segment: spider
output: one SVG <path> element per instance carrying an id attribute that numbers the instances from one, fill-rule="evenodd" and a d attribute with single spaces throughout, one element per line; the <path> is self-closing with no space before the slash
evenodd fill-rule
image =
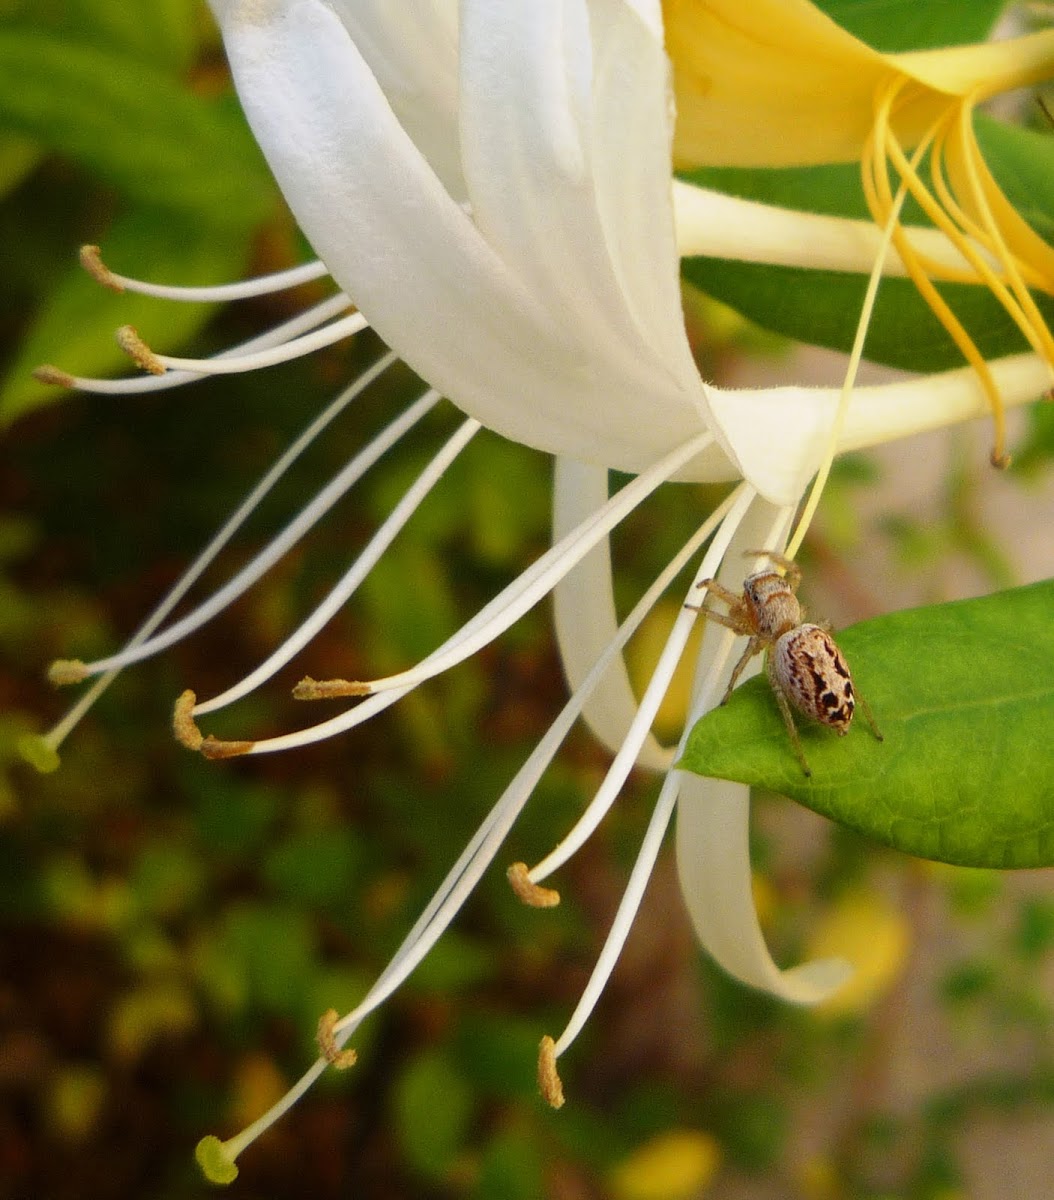
<path id="1" fill-rule="evenodd" d="M 704 604 L 690 606 L 749 641 L 733 670 L 721 704 L 726 702 L 752 656 L 767 650 L 767 675 L 797 757 L 805 776 L 811 776 L 794 720 L 792 708 L 845 736 L 859 701 L 876 740 L 884 740 L 864 698 L 855 692 L 848 666 L 826 625 L 803 622 L 803 611 L 795 593 L 802 578 L 800 567 L 779 553 L 767 551 L 746 551 L 747 556 L 769 558 L 779 570 L 762 570 L 747 576 L 739 596 L 711 578 L 697 584 L 728 605 L 727 615 Z"/>

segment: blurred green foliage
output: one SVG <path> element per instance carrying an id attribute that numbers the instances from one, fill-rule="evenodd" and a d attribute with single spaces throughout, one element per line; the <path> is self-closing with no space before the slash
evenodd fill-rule
<path id="1" fill-rule="evenodd" d="M 45 359 L 88 373 L 120 370 L 111 331 L 129 321 L 164 348 L 206 354 L 257 332 L 318 297 L 314 289 L 216 312 L 104 293 L 75 266 L 77 244 L 98 241 L 117 270 L 197 284 L 287 266 L 305 254 L 240 122 L 204 6 L 192 0 L 8 0 L 0 5 L 0 233 L 6 252 L 0 305 L 6 430 L 0 457 L 0 1200 L 116 1200 L 205 1196 L 190 1150 L 205 1131 L 231 1132 L 271 1103 L 312 1058 L 319 1014 L 352 1007 L 376 976 L 489 806 L 543 732 L 565 695 L 544 612 L 531 613 L 499 643 L 353 735 L 298 754 L 211 765 L 176 747 L 167 728 L 171 701 L 188 684 L 208 694 L 237 678 L 276 643 L 351 558 L 457 418 L 444 407 L 253 592 L 196 639 L 122 677 L 63 748 L 62 769 L 43 777 L 17 758 L 18 739 L 64 711 L 41 677 L 50 658 L 113 649 L 301 426 L 379 351 L 371 337 L 269 372 L 138 398 L 63 396 L 31 382 L 26 369 Z M 610 992 L 563 1068 L 570 1101 L 558 1115 L 543 1108 L 533 1076 L 538 1039 L 566 1019 L 610 921 L 654 792 L 639 778 L 560 881 L 565 903 L 550 913 L 522 909 L 495 868 L 435 953 L 355 1038 L 359 1064 L 330 1076 L 242 1161 L 233 1197 L 536 1198 L 609 1195 L 613 1170 L 672 1128 L 716 1138 L 723 1164 L 708 1194 L 945 1197 L 969 1175 L 963 1156 L 974 1122 L 1052 1114 L 1050 983 L 1054 921 L 1047 898 L 981 872 L 929 872 L 840 832 L 804 826 L 805 855 L 785 850 L 786 805 L 761 800 L 755 850 L 765 927 L 780 960 L 795 959 L 825 908 L 851 889 L 889 890 L 920 927 L 939 918 L 951 944 L 939 969 L 907 961 L 872 1008 L 835 1019 L 785 1008 L 728 980 L 697 953 L 665 859 Z M 539 456 L 485 434 L 463 455 L 354 601 L 276 683 L 209 728 L 232 735 L 290 729 L 305 719 L 286 687 L 302 673 L 360 675 L 401 667 L 431 649 L 547 544 L 549 465 Z M 274 492 L 201 586 L 222 581 L 412 393 L 416 383 L 400 368 L 362 399 Z M 515 829 L 501 861 L 535 860 L 564 833 L 607 764 L 586 734 L 576 734 Z M 633 515 L 619 538 L 621 600 L 631 601 L 715 499 L 707 489 L 671 487 Z M 899 1014 L 920 1009 L 967 1070 L 905 1101 L 884 1087 L 892 1053 L 911 1054 Z M 852 498 L 874 475 L 859 462 L 840 468 L 826 529 L 839 552 L 865 531 Z M 701 352 L 726 359 L 750 336 L 734 321 Z M 1043 469 L 1051 442 L 1037 420 L 1032 469 Z"/>

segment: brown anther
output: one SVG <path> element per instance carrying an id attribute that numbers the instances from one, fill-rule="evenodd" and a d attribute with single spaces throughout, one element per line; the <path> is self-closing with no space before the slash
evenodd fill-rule
<path id="1" fill-rule="evenodd" d="M 199 747 L 200 753 L 209 760 L 219 760 L 233 758 L 250 753 L 255 745 L 255 741 L 247 740 L 236 740 L 228 741 L 219 739 L 211 734 L 204 738 Z"/>
<path id="2" fill-rule="evenodd" d="M 127 325 L 119 328 L 115 335 L 117 343 L 121 350 L 130 356 L 139 368 L 153 375 L 163 375 L 167 373 L 167 369 L 156 354 L 151 349 L 132 326 Z"/>
<path id="3" fill-rule="evenodd" d="M 79 249 L 79 260 L 82 267 L 102 286 L 120 294 L 125 290 L 124 286 L 110 270 L 106 267 L 101 258 L 101 250 L 98 245 L 86 244 Z"/>
<path id="4" fill-rule="evenodd" d="M 338 1012 L 331 1008 L 320 1017 L 317 1030 L 317 1041 L 321 1054 L 329 1064 L 339 1070 L 345 1070 L 355 1065 L 357 1058 L 355 1049 L 341 1049 L 336 1042 L 335 1026 L 338 1020 Z"/>
<path id="5" fill-rule="evenodd" d="M 530 880 L 528 866 L 521 861 L 511 865 L 507 870 L 507 878 L 516 896 L 526 905 L 537 908 L 551 908 L 560 904 L 560 895 L 558 891 L 540 886 Z"/>
<path id="6" fill-rule="evenodd" d="M 337 679 L 318 681 L 309 676 L 303 678 L 293 689 L 293 698 L 299 700 L 320 700 L 353 697 L 363 697 L 371 694 L 372 688 L 370 683 Z"/>
<path id="7" fill-rule="evenodd" d="M 549 1035 L 545 1035 L 540 1042 L 537 1077 L 540 1091 L 546 1102 L 554 1109 L 559 1109 L 564 1105 L 565 1099 L 562 1084 L 556 1066 L 555 1042 Z"/>
<path id="8" fill-rule="evenodd" d="M 1012 456 L 1005 452 L 998 452 L 993 448 L 990 457 L 991 466 L 999 470 L 1006 470 L 1011 464 L 1012 460 Z"/>
<path id="9" fill-rule="evenodd" d="M 56 660 L 49 667 L 47 671 L 47 677 L 50 683 L 57 687 L 69 686 L 83 681 L 89 674 L 87 667 L 82 660 Z"/>
<path id="10" fill-rule="evenodd" d="M 37 382 L 50 386 L 55 386 L 67 388 L 74 388 L 76 384 L 75 378 L 67 372 L 51 364 L 43 364 L 33 369 L 32 376 Z"/>
<path id="11" fill-rule="evenodd" d="M 196 694 L 188 689 L 181 694 L 174 706 L 172 718 L 172 727 L 175 738 L 185 747 L 195 752 L 201 751 L 204 739 L 193 717 L 193 710 L 196 703 Z"/>

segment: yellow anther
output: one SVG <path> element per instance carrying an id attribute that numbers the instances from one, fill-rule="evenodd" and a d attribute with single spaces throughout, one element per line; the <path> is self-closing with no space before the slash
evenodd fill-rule
<path id="1" fill-rule="evenodd" d="M 321 1054 L 329 1064 L 339 1070 L 345 1070 L 355 1065 L 357 1058 L 355 1049 L 342 1049 L 336 1043 L 335 1026 L 338 1020 L 337 1010 L 330 1008 L 319 1018 L 317 1033 L 317 1040 Z"/>
<path id="2" fill-rule="evenodd" d="M 99 245 L 85 244 L 79 249 L 79 260 L 81 265 L 100 285 L 119 294 L 125 290 L 124 286 L 114 274 L 106 267 L 101 258 L 101 251 Z"/>
<path id="3" fill-rule="evenodd" d="M 560 904 L 560 895 L 558 891 L 540 886 L 530 880 L 528 866 L 521 861 L 511 865 L 507 870 L 507 878 L 517 897 L 526 905 L 538 908 L 551 908 Z"/>
<path id="4" fill-rule="evenodd" d="M 229 741 L 218 739 L 212 734 L 204 738 L 199 747 L 200 753 L 209 760 L 219 760 L 237 757 L 250 753 L 255 745 L 255 741 L 247 740 L 233 740 Z"/>
<path id="5" fill-rule="evenodd" d="M 89 672 L 84 662 L 80 660 L 60 660 L 54 661 L 48 668 L 47 675 L 49 682 L 58 687 L 68 686 L 81 682 L 88 677 Z"/>
<path id="6" fill-rule="evenodd" d="M 141 369 L 153 375 L 163 375 L 167 373 L 167 369 L 156 354 L 146 343 L 132 326 L 127 325 L 119 328 L 116 332 L 116 341 L 121 350 L 130 356 Z"/>
<path id="7" fill-rule="evenodd" d="M 47 385 L 68 388 L 73 388 L 77 385 L 75 378 L 67 372 L 51 364 L 43 364 L 32 370 L 32 376 L 37 382 Z"/>
<path id="8" fill-rule="evenodd" d="M 196 694 L 188 689 L 183 692 L 177 700 L 173 710 L 172 727 L 175 738 L 185 747 L 195 752 L 202 750 L 204 739 L 193 717 L 193 710 L 196 703 Z"/>
<path id="9" fill-rule="evenodd" d="M 544 1035 L 540 1043 L 537 1075 L 540 1092 L 547 1103 L 554 1109 L 559 1109 L 564 1105 L 565 1099 L 562 1084 L 556 1065 L 555 1041 L 548 1035 Z"/>
<path id="10" fill-rule="evenodd" d="M 308 676 L 302 679 L 294 688 L 292 694 L 294 699 L 307 701 L 366 696 L 372 694 L 372 686 L 368 682 L 352 681 L 337 679 L 319 681 Z"/>

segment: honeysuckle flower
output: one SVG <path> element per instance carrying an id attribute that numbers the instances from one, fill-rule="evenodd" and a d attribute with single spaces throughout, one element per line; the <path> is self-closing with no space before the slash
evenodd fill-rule
<path id="1" fill-rule="evenodd" d="M 466 417 L 314 614 L 254 672 L 215 698 L 180 697 L 174 723 L 180 740 L 214 758 L 290 749 L 357 726 L 494 638 L 543 597 L 554 593 L 557 635 L 571 694 L 566 706 L 487 817 L 371 990 L 347 1015 L 325 1014 L 317 1063 L 272 1111 L 227 1143 L 206 1139 L 200 1155 L 211 1176 L 232 1178 L 234 1158 L 330 1065 L 349 1065 L 345 1045 L 363 1019 L 387 999 L 435 944 L 485 870 L 574 722 L 581 716 L 615 755 L 598 793 L 561 843 L 533 868 L 514 863 L 509 881 L 527 903 L 549 906 L 559 894 L 541 885 L 590 837 L 638 763 L 666 776 L 615 921 L 583 997 L 559 1039 L 544 1038 L 538 1078 L 550 1103 L 563 1102 L 556 1062 L 587 1020 L 620 951 L 675 808 L 678 862 L 685 900 L 702 945 L 735 977 L 800 1004 L 823 999 L 845 979 L 845 965 L 825 960 L 780 971 L 766 949 L 751 899 L 747 788 L 676 771 L 677 747 L 663 747 L 648 732 L 698 614 L 684 607 L 642 697 L 634 695 L 623 658 L 625 642 L 684 570 L 693 572 L 684 597 L 707 575 L 738 586 L 752 549 L 784 549 L 804 490 L 832 455 L 984 414 L 991 402 L 973 367 L 880 387 L 852 389 L 857 347 L 845 389 L 778 388 L 727 392 L 703 384 L 686 339 L 678 283 L 679 243 L 725 256 L 872 272 L 872 295 L 883 270 L 912 273 L 913 255 L 965 272 L 967 248 L 942 232 L 899 230 L 900 190 L 880 226 L 790 213 L 672 184 L 669 73 L 659 0 L 444 0 L 407 6 L 337 0 L 213 0 L 237 88 L 253 130 L 320 263 L 220 291 L 158 287 L 115 275 L 90 248 L 84 263 L 106 284 L 180 298 L 237 298 L 329 273 L 341 291 L 300 317 L 212 360 L 180 359 L 157 353 L 125 329 L 120 342 L 149 374 L 143 381 L 83 381 L 48 367 L 45 378 L 99 391 L 150 390 L 212 373 L 254 369 L 348 336 L 368 323 L 393 349 L 321 414 L 275 465 L 123 651 L 94 663 L 56 663 L 56 682 L 99 677 L 80 705 L 45 740 L 52 752 L 112 673 L 183 638 L 243 592 L 444 395 Z M 352 695 L 358 703 L 318 725 L 267 740 L 224 742 L 200 734 L 197 721 L 266 682 L 343 605 L 443 472 L 482 426 L 556 456 L 553 547 L 421 664 L 379 681 L 304 681 L 301 697 Z M 398 355 L 428 383 L 420 398 L 369 444 L 230 583 L 179 620 L 165 626 L 171 611 L 293 458 Z M 736 483 L 622 621 L 615 614 L 608 535 L 656 487 L 685 479 Z M 728 630 L 710 627 L 704 631 L 686 729 L 722 695 L 736 639 Z M 1047 355 L 1034 351 L 984 365 L 1004 404 L 1025 403 L 1048 386 Z M 754 137 L 747 62 L 740 137 Z M 611 468 L 634 477 L 609 497 Z"/>
<path id="2" fill-rule="evenodd" d="M 663 0 L 667 45 L 674 63 L 678 118 L 674 157 L 679 166 L 794 166 L 859 160 L 865 197 L 877 226 L 884 227 L 891 218 L 898 186 L 902 184 L 966 260 L 954 265 L 933 258 L 912 243 L 898 220 L 892 237 L 910 276 L 986 389 L 995 425 L 994 463 L 1006 463 L 1003 409 L 999 388 L 976 345 L 933 281 L 979 282 L 990 288 L 1038 355 L 1054 364 L 1054 342 L 1029 288 L 1054 293 L 1054 251 L 1010 205 L 980 153 L 972 121 L 975 106 L 999 93 L 1036 84 L 1054 75 L 1054 28 L 1000 42 L 897 54 L 880 54 L 848 33 L 806 0 L 767 0 L 747 6 L 731 0 Z M 929 150 L 929 183 L 907 151 L 916 146 Z M 743 123 L 750 123 L 751 137 L 742 137 Z"/>

